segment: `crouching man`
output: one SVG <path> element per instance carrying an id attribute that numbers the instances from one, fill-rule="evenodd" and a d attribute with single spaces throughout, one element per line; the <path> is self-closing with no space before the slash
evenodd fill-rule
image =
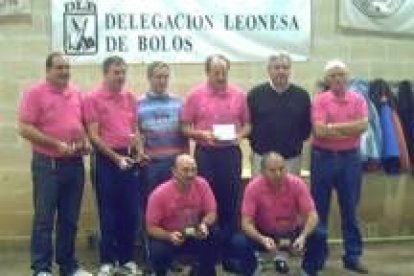
<path id="1" fill-rule="evenodd" d="M 315 229 L 318 219 L 314 204 L 309 191 L 303 180 L 298 177 L 287 172 L 283 158 L 279 153 L 271 152 L 264 155 L 261 165 L 262 174 L 253 179 L 247 186 L 244 193 L 241 212 L 242 218 L 242 232 L 234 237 L 232 243 L 235 255 L 237 257 L 240 271 L 243 275 L 254 275 L 257 265 L 256 251 L 265 251 L 274 254 L 275 269 L 279 274 L 289 273 L 288 254 L 293 251 L 300 252 L 304 250 L 307 237 Z"/>
<path id="2" fill-rule="evenodd" d="M 157 276 L 166 275 L 168 269 L 175 257 L 183 254 L 195 256 L 198 264 L 198 275 L 212 276 L 216 275 L 215 270 L 215 248 L 211 231 L 217 217 L 216 210 L 216 202 L 213 194 L 207 181 L 197 175 L 197 169 L 195 160 L 189 155 L 184 154 L 177 156 L 172 172 L 173 178 L 158 186 L 149 196 L 146 214 L 146 227 L 150 240 L 149 245 L 151 265 Z"/>

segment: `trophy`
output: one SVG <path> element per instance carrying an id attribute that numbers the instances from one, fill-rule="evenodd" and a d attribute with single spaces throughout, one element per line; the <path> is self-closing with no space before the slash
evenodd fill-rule
<path id="1" fill-rule="evenodd" d="M 186 238 L 196 238 L 198 235 L 198 229 L 195 227 L 187 227 L 185 228 L 184 228 L 183 232 L 183 236 Z"/>
<path id="2" fill-rule="evenodd" d="M 290 269 L 287 262 L 291 245 L 291 239 L 282 238 L 278 240 L 278 251 L 277 251 L 273 260 L 274 264 L 275 271 L 281 274 L 288 274 Z"/>

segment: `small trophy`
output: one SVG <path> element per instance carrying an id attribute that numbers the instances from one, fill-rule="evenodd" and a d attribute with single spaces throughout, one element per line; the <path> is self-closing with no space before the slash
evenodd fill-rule
<path id="1" fill-rule="evenodd" d="M 190 226 L 192 227 L 188 227 L 184 228 L 183 232 L 183 236 L 186 238 L 196 238 L 198 235 L 198 229 L 197 231 L 196 227 Z"/>

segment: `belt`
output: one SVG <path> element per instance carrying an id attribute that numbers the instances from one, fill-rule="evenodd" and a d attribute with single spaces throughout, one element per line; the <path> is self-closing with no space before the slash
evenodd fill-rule
<path id="1" fill-rule="evenodd" d="M 53 167 L 51 168 L 56 168 L 57 165 L 74 164 L 83 162 L 83 158 L 80 156 L 60 157 L 54 157 L 34 151 L 33 154 L 33 158 L 42 162 L 48 162 Z"/>
<path id="2" fill-rule="evenodd" d="M 130 155 L 130 151 L 132 150 L 127 147 L 124 148 L 112 148 L 110 149 L 118 154 L 123 155 Z M 94 147 L 93 152 L 94 154 L 99 155 L 106 157 L 107 157 L 106 155 L 95 148 Z"/>
<path id="3" fill-rule="evenodd" d="M 233 148 L 236 149 L 240 148 L 240 146 L 235 144 L 228 144 L 210 145 L 196 144 L 196 148 L 208 150 L 216 150 L 229 149 Z"/>
<path id="4" fill-rule="evenodd" d="M 318 147 L 313 146 L 312 149 L 315 150 L 325 153 L 330 154 L 336 155 L 343 154 L 353 154 L 358 153 L 359 149 L 355 148 L 350 149 L 338 150 L 326 149 Z"/>

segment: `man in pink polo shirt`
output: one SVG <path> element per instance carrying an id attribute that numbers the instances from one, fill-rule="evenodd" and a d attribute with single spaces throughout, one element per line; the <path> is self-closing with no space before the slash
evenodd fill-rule
<path id="1" fill-rule="evenodd" d="M 261 167 L 262 174 L 253 179 L 246 187 L 243 198 L 241 211 L 242 219 L 242 228 L 243 234 L 236 235 L 233 240 L 234 253 L 239 261 L 240 271 L 243 275 L 253 275 L 257 266 L 257 260 L 255 256 L 255 251 L 266 251 L 275 254 L 275 266 L 277 271 L 282 274 L 290 272 L 284 251 L 295 250 L 300 252 L 305 249 L 305 242 L 316 226 L 318 219 L 315 207 L 308 188 L 302 179 L 288 172 L 284 159 L 279 153 L 269 152 L 263 156 Z M 286 239 L 287 244 L 282 244 L 282 239 Z"/>
<path id="2" fill-rule="evenodd" d="M 361 161 L 359 152 L 360 136 L 367 128 L 368 120 L 366 103 L 362 96 L 347 89 L 347 80 L 348 70 L 345 64 L 339 60 L 330 60 L 325 67 L 325 75 L 329 89 L 316 95 L 312 107 L 313 136 L 311 158 L 311 192 L 314 199 L 320 220 L 316 231 L 309 239 L 308 250 L 304 257 L 303 268 L 309 275 L 316 275 L 317 271 L 322 269 L 328 255 L 327 238 L 328 229 L 327 229 L 332 189 L 336 189 L 337 196 L 341 217 L 344 248 L 343 264 L 346 269 L 359 273 L 365 274 L 369 271 L 360 261 L 363 246 L 357 218 L 357 208 L 360 196 L 362 172 L 361 167 Z"/>
<path id="3" fill-rule="evenodd" d="M 223 258 L 227 258 L 225 250 L 228 246 L 226 244 L 237 228 L 236 210 L 241 186 L 241 151 L 238 143 L 250 133 L 250 118 L 245 93 L 235 86 L 228 84 L 228 72 L 230 68 L 230 61 L 222 55 L 213 55 L 208 57 L 205 63 L 205 69 L 208 81 L 193 88 L 189 93 L 182 112 L 183 130 L 184 134 L 196 141 L 195 155 L 200 175 L 207 179 L 218 203 L 218 222 L 223 242 Z"/>
<path id="4" fill-rule="evenodd" d="M 27 91 L 23 95 L 19 109 L 19 132 L 21 136 L 31 142 L 33 153 L 32 161 L 33 191 L 33 201 L 34 211 L 31 242 L 31 267 L 35 275 L 51 276 L 53 256 L 52 235 L 55 222 L 55 213 L 57 214 L 55 247 L 56 251 L 56 261 L 59 265 L 60 275 L 82 275 L 87 276 L 91 274 L 80 268 L 74 255 L 74 249 L 79 215 L 84 184 L 84 170 L 82 154 L 88 153 L 89 148 L 82 122 L 81 101 L 80 91 L 73 85 L 69 83 L 70 75 L 69 60 L 61 53 L 55 52 L 48 55 L 46 62 L 46 80 L 34 85 Z"/>
<path id="5" fill-rule="evenodd" d="M 180 254 L 185 253 L 195 255 L 199 265 L 196 275 L 204 276 L 212 276 L 216 275 L 215 268 L 216 254 L 212 236 L 211 229 L 217 218 L 216 209 L 216 202 L 209 185 L 205 179 L 197 176 L 197 167 L 194 159 L 190 155 L 183 154 L 176 157 L 174 166 L 172 170 L 173 178 L 157 187 L 150 195 L 148 202 L 146 213 L 146 226 L 150 239 L 150 257 L 153 269 L 157 276 L 166 275 L 169 267 L 174 257 Z"/>
<path id="6" fill-rule="evenodd" d="M 134 260 L 134 242 L 138 224 L 139 204 L 139 173 L 137 164 L 141 155 L 142 150 L 136 125 L 136 101 L 134 95 L 124 88 L 125 78 L 127 66 L 124 60 L 117 56 L 112 56 L 105 59 L 103 65 L 104 80 L 102 84 L 91 93 L 85 101 L 85 119 L 89 136 L 95 150 L 94 167 L 95 171 L 94 180 L 96 191 L 99 215 L 101 237 L 99 249 L 101 266 L 98 275 L 105 276 L 114 274 L 116 264 L 120 265 L 116 270 L 127 272 L 131 275 L 137 275 L 139 271 Z"/>

